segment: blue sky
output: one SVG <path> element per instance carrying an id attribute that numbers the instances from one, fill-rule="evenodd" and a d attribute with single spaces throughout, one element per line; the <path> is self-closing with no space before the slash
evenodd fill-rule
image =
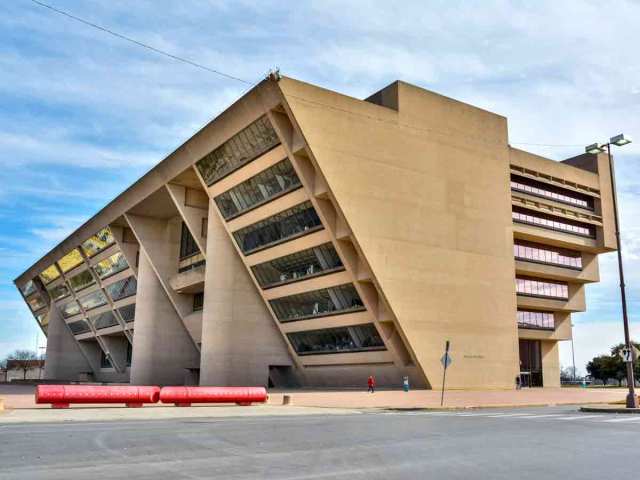
<path id="1" fill-rule="evenodd" d="M 397 78 L 508 116 L 511 144 L 558 160 L 583 152 L 581 146 L 623 131 L 638 138 L 638 142 L 616 151 L 632 323 L 640 323 L 640 60 L 638 56 L 640 6 L 639 2 L 567 1 L 512 2 L 406 1 L 400 8 L 392 2 L 351 1 L 259 2 L 211 0 L 149 1 L 49 0 L 49 4 L 170 52 L 254 82 L 272 67 L 280 67 L 283 74 L 362 98 Z M 38 328 L 12 283 L 14 278 L 235 99 L 246 86 L 150 52 L 53 13 L 27 0 L 0 1 L 0 359 L 15 348 L 34 348 Z M 601 257 L 601 283 L 587 286 L 588 313 L 574 315 L 577 367 L 622 338 L 614 253 Z M 560 348 L 563 365 L 570 365 L 568 343 Z M 564 145 L 554 148 L 520 143 Z M 632 329 L 640 339 L 640 326 Z"/>

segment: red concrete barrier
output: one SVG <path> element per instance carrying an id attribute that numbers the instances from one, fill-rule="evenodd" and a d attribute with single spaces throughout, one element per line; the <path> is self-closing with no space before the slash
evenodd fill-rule
<path id="1" fill-rule="evenodd" d="M 157 403 L 160 395 L 160 388 L 156 386 L 112 386 L 90 385 L 38 385 L 35 394 L 36 404 L 51 404 L 53 408 L 68 408 L 70 404 L 106 404 L 125 403 L 127 407 L 142 407 L 144 403 Z"/>
<path id="2" fill-rule="evenodd" d="M 163 403 L 173 403 L 177 406 L 189 406 L 193 403 L 234 403 L 245 406 L 254 403 L 263 403 L 267 401 L 268 397 L 267 390 L 263 387 L 179 387 L 163 387 L 160 392 L 160 401 Z"/>

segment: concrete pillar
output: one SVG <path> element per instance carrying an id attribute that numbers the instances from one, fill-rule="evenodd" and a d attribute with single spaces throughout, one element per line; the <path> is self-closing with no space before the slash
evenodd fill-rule
<path id="1" fill-rule="evenodd" d="M 133 354 L 131 369 L 131 385 L 182 385 L 190 370 L 199 366 L 199 354 L 161 284 L 144 250 L 140 254 L 139 262 L 135 325 L 134 323 Z"/>
<path id="2" fill-rule="evenodd" d="M 264 302 L 226 231 L 216 211 L 214 203 L 210 202 L 207 242 L 207 255 L 202 333 L 200 385 L 267 385 L 269 365 L 280 366 L 289 366 L 293 365 L 285 344 Z"/>
<path id="3" fill-rule="evenodd" d="M 541 341 L 541 351 L 543 375 L 543 387 L 561 387 L 560 378 L 560 370 L 558 341 Z"/>
<path id="4" fill-rule="evenodd" d="M 47 345 L 44 378 L 48 380 L 76 381 L 81 373 L 91 372 L 92 369 L 82 353 L 78 344 L 70 331 L 66 325 L 62 315 L 56 307 L 52 304 L 49 316 L 49 321 L 47 333 Z"/>

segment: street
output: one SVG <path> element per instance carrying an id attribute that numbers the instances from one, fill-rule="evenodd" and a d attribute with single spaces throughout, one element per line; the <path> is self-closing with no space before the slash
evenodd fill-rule
<path id="1" fill-rule="evenodd" d="M 154 421 L 6 424 L 0 426 L 0 479 L 187 479 L 224 478 L 245 479 L 272 478 L 276 479 L 445 478 L 449 479 L 564 478 L 596 479 L 627 476 L 640 469 L 640 458 L 636 453 L 640 430 L 640 415 L 618 415 L 579 413 L 576 407 L 549 407 L 545 408 L 499 409 L 440 412 L 427 411 L 377 412 L 365 411 L 342 415 L 273 416 L 218 418 L 195 418 Z"/>

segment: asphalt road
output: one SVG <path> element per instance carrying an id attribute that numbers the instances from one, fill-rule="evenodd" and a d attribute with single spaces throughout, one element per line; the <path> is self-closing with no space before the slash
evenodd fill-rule
<path id="1" fill-rule="evenodd" d="M 156 421 L 0 425 L 0 479 L 93 479 L 297 479 L 412 479 L 423 478 L 446 479 L 592 479 L 633 478 L 640 470 L 640 415 L 581 414 L 571 407 L 552 408 L 488 410 L 467 412 L 397 412 L 277 417 L 177 419 Z"/>

